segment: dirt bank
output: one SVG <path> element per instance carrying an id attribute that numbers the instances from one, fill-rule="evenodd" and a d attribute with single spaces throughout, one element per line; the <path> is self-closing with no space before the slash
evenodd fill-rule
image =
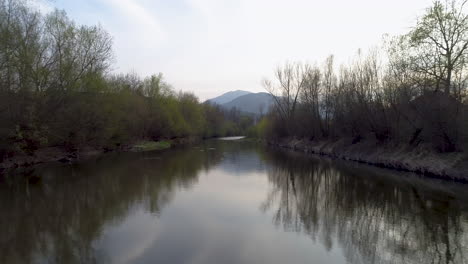
<path id="1" fill-rule="evenodd" d="M 72 151 L 62 147 L 50 147 L 42 148 L 34 152 L 32 155 L 20 154 L 9 157 L 0 162 L 0 174 L 8 170 L 29 167 L 38 164 L 53 162 L 72 163 L 76 161 L 83 160 L 105 154 L 108 152 L 139 152 L 160 150 L 177 146 L 196 142 L 201 139 L 195 138 L 178 138 L 176 139 L 158 141 L 140 141 L 133 144 L 125 145 L 111 149 L 96 148 L 94 147 L 88 146 Z"/>
<path id="2" fill-rule="evenodd" d="M 404 171 L 414 172 L 428 176 L 461 181 L 468 181 L 468 156 L 464 153 L 438 153 L 425 146 L 412 147 L 408 146 L 385 145 L 374 141 L 364 141 L 353 144 L 351 139 L 343 139 L 336 141 L 312 141 L 301 139 L 285 139 L 276 141 L 268 141 L 269 145 L 292 149 L 299 151 L 359 162 L 382 167 Z"/>

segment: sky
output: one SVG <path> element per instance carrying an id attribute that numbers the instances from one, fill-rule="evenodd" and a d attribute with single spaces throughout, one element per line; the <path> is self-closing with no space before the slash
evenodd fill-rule
<path id="1" fill-rule="evenodd" d="M 395 0 L 389 1 L 375 0 L 190 0 L 37 0 L 44 13 L 54 8 L 64 9 L 76 23 L 89 25 L 100 24 L 113 36 L 115 58 L 114 72 L 135 72 L 145 77 L 162 71 L 166 79 L 175 89 L 195 93 L 202 101 L 232 90 L 245 90 L 255 92 L 264 91 L 261 83 L 264 78 L 271 78 L 276 67 L 288 61 L 315 62 L 322 63 L 328 55 L 334 54 L 338 64 L 348 62 L 360 48 L 366 50 L 381 44 L 384 34 L 395 35 L 407 32 L 415 23 L 417 17 L 423 14 L 425 9 L 431 5 L 432 0 Z"/>

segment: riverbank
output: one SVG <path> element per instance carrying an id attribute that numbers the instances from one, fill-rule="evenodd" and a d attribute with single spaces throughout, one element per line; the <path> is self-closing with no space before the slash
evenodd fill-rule
<path id="1" fill-rule="evenodd" d="M 267 141 L 268 145 L 284 148 L 336 158 L 363 163 L 380 167 L 404 171 L 412 172 L 428 176 L 460 181 L 468 181 L 468 156 L 464 153 L 438 153 L 432 150 L 427 146 L 420 146 L 416 147 L 406 146 L 383 145 L 375 141 L 364 141 L 353 144 L 351 139 L 343 139 L 336 141 L 313 141 L 301 139 L 284 139 L 276 141 Z"/>
<path id="2" fill-rule="evenodd" d="M 200 140 L 199 138 L 194 138 L 181 138 L 156 141 L 138 141 L 133 144 L 123 145 L 112 149 L 106 148 L 98 148 L 87 146 L 71 151 L 63 147 L 48 147 L 39 149 L 31 155 L 22 154 L 13 156 L 5 159 L 0 163 L 0 174 L 3 172 L 11 169 L 24 168 L 39 164 L 46 163 L 55 162 L 70 163 L 91 158 L 111 152 L 139 152 L 163 150 L 177 146 L 196 142 Z"/>

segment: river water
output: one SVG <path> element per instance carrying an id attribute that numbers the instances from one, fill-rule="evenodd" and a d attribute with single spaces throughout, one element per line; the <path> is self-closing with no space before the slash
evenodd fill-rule
<path id="1" fill-rule="evenodd" d="M 211 140 L 201 144 L 158 152 L 136 153 L 115 153 L 75 165 L 50 164 L 25 171 L 15 177 L 5 178 L 0 183 L 0 263 L 242 263 L 352 263 L 468 263 L 468 185 L 451 183 L 349 163 L 268 148 L 241 140 Z"/>

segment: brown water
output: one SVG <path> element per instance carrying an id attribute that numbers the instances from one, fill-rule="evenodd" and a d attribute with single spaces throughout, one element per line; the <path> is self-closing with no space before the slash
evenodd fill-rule
<path id="1" fill-rule="evenodd" d="M 468 263 L 468 185 L 447 183 L 376 169 L 266 148 L 248 142 L 214 140 L 200 145 L 158 152 L 113 154 L 94 160 L 75 165 L 51 164 L 24 172 L 16 177 L 3 180 L 0 184 L 0 263 L 275 263 Z"/>

